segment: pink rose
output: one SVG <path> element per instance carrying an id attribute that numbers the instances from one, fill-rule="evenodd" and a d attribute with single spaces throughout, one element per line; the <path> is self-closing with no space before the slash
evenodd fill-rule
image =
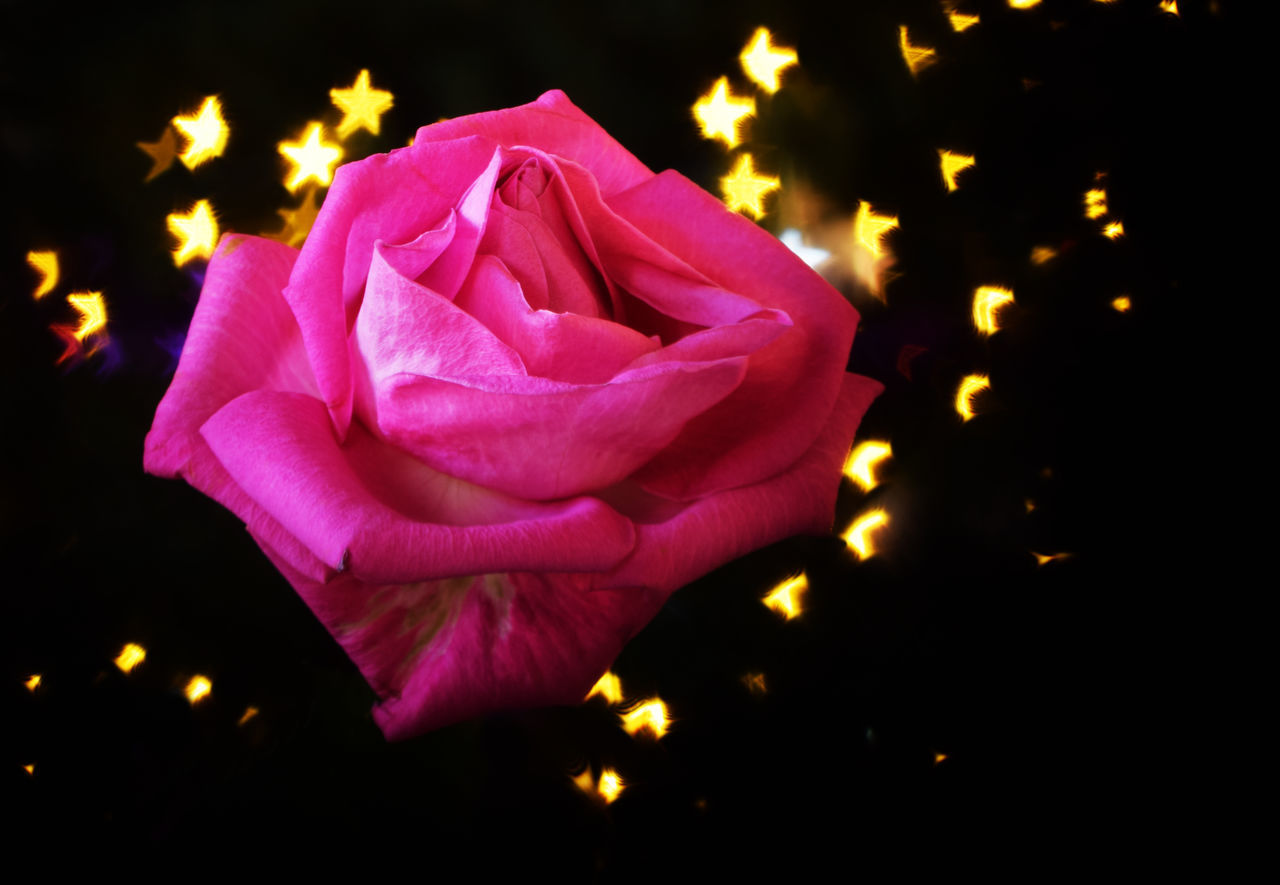
<path id="1" fill-rule="evenodd" d="M 243 518 L 256 541 L 348 653 L 381 699 L 373 714 L 388 738 L 398 739 L 500 708 L 577 702 L 676 588 L 740 555 L 793 534 L 830 532 L 844 456 L 879 384 L 844 372 L 858 316 L 842 297 L 777 240 L 675 172 L 652 173 L 558 91 L 529 105 L 441 122 L 420 130 L 412 146 L 339 168 L 310 236 L 300 251 L 270 240 L 229 234 L 211 262 L 177 372 L 146 439 L 145 468 L 158 476 L 180 476 Z"/>

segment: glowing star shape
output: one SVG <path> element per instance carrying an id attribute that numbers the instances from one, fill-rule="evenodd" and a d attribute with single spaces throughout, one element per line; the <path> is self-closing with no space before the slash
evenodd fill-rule
<path id="1" fill-rule="evenodd" d="M 955 153 L 940 148 L 939 151 L 941 173 L 948 192 L 952 192 L 958 189 L 955 178 L 960 172 L 974 165 L 976 160 L 973 156 Z"/>
<path id="2" fill-rule="evenodd" d="M 148 183 L 156 177 L 169 169 L 177 155 L 176 136 L 172 125 L 166 127 L 160 138 L 154 143 L 138 142 L 137 146 L 152 158 L 152 168 L 144 179 L 144 183 Z"/>
<path id="3" fill-rule="evenodd" d="M 616 800 L 625 788 L 625 783 L 615 770 L 611 768 L 604 768 L 601 773 L 600 779 L 596 789 L 601 798 L 608 804 Z"/>
<path id="4" fill-rule="evenodd" d="M 64 350 L 54 364 L 59 365 L 69 360 L 74 360 L 83 355 L 83 349 L 79 340 L 76 336 L 76 328 L 65 324 L 52 324 L 49 329 L 63 342 Z"/>
<path id="5" fill-rule="evenodd" d="M 1127 312 L 1131 309 L 1132 303 L 1130 297 L 1122 295 L 1112 300 L 1111 303 L 1112 308 L 1121 313 Z"/>
<path id="6" fill-rule="evenodd" d="M 1179 14 L 1178 8 L 1176 0 L 1161 0 L 1158 7 L 1163 11 L 1178 16 Z"/>
<path id="7" fill-rule="evenodd" d="M 42 678 L 40 674 L 32 674 L 28 679 L 24 681 L 24 684 L 28 690 L 34 692 L 41 682 Z"/>
<path id="8" fill-rule="evenodd" d="M 912 74 L 916 74 L 922 69 L 931 65 L 937 61 L 935 49 L 910 43 L 907 26 L 903 25 L 899 27 L 900 35 L 899 43 L 903 58 Z"/>
<path id="9" fill-rule="evenodd" d="M 759 26 L 748 45 L 739 56 L 743 68 L 750 79 L 771 95 L 780 88 L 779 72 L 785 68 L 798 62 L 798 58 L 794 50 L 784 47 L 774 47 L 771 42 L 772 36 L 766 28 Z"/>
<path id="10" fill-rule="evenodd" d="M 876 214 L 868 202 L 861 200 L 854 224 L 854 237 L 877 259 L 884 256 L 885 252 L 883 241 L 889 231 L 898 227 L 898 218 L 894 216 L 885 216 Z"/>
<path id="11" fill-rule="evenodd" d="M 954 407 L 965 422 L 976 416 L 972 404 L 973 399 L 980 391 L 990 388 L 990 382 L 987 376 L 979 374 L 972 374 L 965 377 L 960 384 L 955 397 Z"/>
<path id="12" fill-rule="evenodd" d="M 183 691 L 190 703 L 194 705 L 210 694 L 211 690 L 211 682 L 205 677 L 201 675 L 196 675 L 190 679 Z"/>
<path id="13" fill-rule="evenodd" d="M 26 764 L 22 766 L 23 770 L 27 772 L 28 775 L 34 775 L 35 764 Z"/>
<path id="14" fill-rule="evenodd" d="M 1114 240 L 1124 235 L 1123 223 L 1117 220 L 1107 224 L 1103 230 L 1103 235 Z"/>
<path id="15" fill-rule="evenodd" d="M 892 455 L 891 446 L 886 442 L 871 440 L 862 443 L 853 450 L 847 458 L 843 470 L 844 474 L 864 491 L 869 491 L 879 483 L 874 471 L 877 464 Z"/>
<path id="16" fill-rule="evenodd" d="M 742 119 L 755 114 L 755 103 L 752 97 L 741 98 L 733 96 L 729 91 L 727 77 L 722 77 L 716 81 L 710 92 L 700 98 L 693 107 L 694 114 L 699 123 L 704 138 L 711 139 L 718 138 L 731 148 L 740 142 L 739 129 Z"/>
<path id="17" fill-rule="evenodd" d="M 962 32 L 971 27 L 978 24 L 980 19 L 978 15 L 965 14 L 957 12 L 951 9 L 947 13 L 948 20 L 955 32 Z"/>
<path id="18" fill-rule="evenodd" d="M 767 688 L 764 673 L 758 672 L 752 673 L 750 672 L 743 675 L 741 680 L 751 694 L 763 694 L 767 693 Z"/>
<path id="19" fill-rule="evenodd" d="M 33 299 L 38 300 L 52 291 L 57 285 L 59 278 L 59 266 L 56 251 L 29 251 L 26 256 L 27 263 L 41 275 L 41 279 L 33 293 Z"/>
<path id="20" fill-rule="evenodd" d="M 142 647 L 134 643 L 127 643 L 114 661 L 115 665 L 124 673 L 128 673 L 145 660 L 146 652 Z"/>
<path id="21" fill-rule="evenodd" d="M 872 542 L 872 533 L 889 522 L 888 514 L 882 509 L 876 508 L 857 518 L 841 536 L 848 547 L 852 548 L 860 559 L 866 559 L 872 556 L 877 552 Z"/>
<path id="22" fill-rule="evenodd" d="M 1085 214 L 1088 219 L 1095 219 L 1101 217 L 1107 213 L 1106 193 L 1105 189 L 1097 188 L 1089 189 L 1085 194 Z"/>
<path id="23" fill-rule="evenodd" d="M 206 259 L 211 258 L 216 249 L 219 233 L 219 229 L 213 208 L 207 200 L 199 200 L 185 215 L 177 213 L 170 214 L 166 219 L 168 230 L 180 241 L 173 254 L 175 264 L 180 266 L 197 257 Z"/>
<path id="24" fill-rule="evenodd" d="M 721 177 L 721 188 L 728 209 L 747 213 L 757 220 L 765 215 L 764 198 L 770 193 L 780 188 L 780 180 L 756 175 L 751 154 L 743 153 L 732 171 L 728 176 Z"/>
<path id="25" fill-rule="evenodd" d="M 634 736 L 643 731 L 647 731 L 656 739 L 666 735 L 670 722 L 665 704 L 659 697 L 654 697 L 638 704 L 620 715 L 622 727 L 628 734 Z"/>
<path id="26" fill-rule="evenodd" d="M 77 340 L 83 342 L 85 338 L 98 332 L 105 328 L 107 320 L 105 304 L 101 292 L 83 292 L 69 294 L 66 301 L 81 314 L 80 322 L 74 333 Z"/>
<path id="27" fill-rule="evenodd" d="M 285 186 L 292 192 L 308 180 L 314 180 L 322 186 L 328 186 L 332 179 L 334 165 L 341 159 L 343 152 L 337 145 L 322 142 L 323 125 L 313 121 L 308 127 L 303 137 L 297 143 L 281 142 L 278 146 L 279 152 L 293 163 L 293 170 Z"/>
<path id="28" fill-rule="evenodd" d="M 602 697 L 610 704 L 618 704 L 623 700 L 623 694 L 619 678 L 610 671 L 606 671 L 587 694 L 585 700 L 597 695 Z"/>
<path id="29" fill-rule="evenodd" d="M 269 236 L 294 248 L 300 247 L 305 240 L 318 214 L 320 206 L 318 186 L 312 184 L 303 193 L 302 200 L 296 208 L 283 208 L 276 211 L 283 223 L 280 231 Z"/>
<path id="30" fill-rule="evenodd" d="M 993 286 L 982 286 L 975 289 L 972 310 L 973 320 L 976 328 L 982 333 L 989 336 L 995 333 L 1000 327 L 997 318 L 998 311 L 1007 304 L 1013 303 L 1014 299 L 1013 293 L 1009 289 Z"/>
<path id="31" fill-rule="evenodd" d="M 207 96 L 199 111 L 193 116 L 175 116 L 171 121 L 174 127 L 181 132 L 187 141 L 183 151 L 179 156 L 184 165 L 193 170 L 203 163 L 221 155 L 225 148 L 229 130 L 222 116 L 222 109 L 218 96 Z"/>
<path id="32" fill-rule="evenodd" d="M 764 597 L 762 601 L 765 605 L 782 615 L 789 620 L 799 615 L 802 611 L 801 598 L 808 588 L 807 575 L 803 573 L 779 584 Z"/>
<path id="33" fill-rule="evenodd" d="M 778 239 L 810 267 L 817 267 L 829 259 L 832 255 L 829 251 L 816 247 L 806 246 L 803 241 L 803 235 L 798 229 L 788 228 L 779 235 Z"/>
<path id="34" fill-rule="evenodd" d="M 380 116 L 393 106 L 393 96 L 392 92 L 370 88 L 370 71 L 362 69 L 351 87 L 344 89 L 335 88 L 330 90 L 331 99 L 334 105 L 344 112 L 344 116 L 337 128 L 338 139 L 344 140 L 358 129 L 364 128 L 374 135 L 378 135 L 380 131 Z"/>

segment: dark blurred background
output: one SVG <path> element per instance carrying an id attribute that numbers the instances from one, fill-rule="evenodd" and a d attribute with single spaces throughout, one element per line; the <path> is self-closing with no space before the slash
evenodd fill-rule
<path id="1" fill-rule="evenodd" d="M 404 857 L 426 876 L 445 865 L 558 867 L 575 879 L 835 863 L 852 877 L 874 855 L 906 864 L 975 854 L 997 864 L 1031 851 L 1042 867 L 1080 862 L 1101 846 L 1143 850 L 1146 837 L 1174 860 L 1196 843 L 1166 841 L 1194 776 L 1169 765 L 1203 689 L 1194 648 L 1179 631 L 1193 611 L 1170 587 L 1194 579 L 1195 540 L 1168 464 L 1194 430 L 1193 304 L 1215 294 L 1200 257 L 1214 252 L 1230 49 L 1218 3 L 1179 1 L 1176 16 L 1145 0 L 1047 0 L 1029 11 L 977 0 L 956 4 L 982 21 L 956 34 L 938 2 L 614 3 L 374 2 L 358 3 L 101 4 L 76 13 L 60 4 L 0 3 L 0 379 L 5 395 L 0 517 L 5 583 L 2 770 L 9 834 L 27 849 L 161 847 L 231 858 L 259 849 Z M 200 263 L 175 268 L 164 217 L 204 197 L 217 207 L 223 231 L 268 232 L 290 199 L 276 146 L 314 120 L 336 121 L 328 89 L 349 86 L 362 67 L 396 97 L 377 137 L 361 132 L 347 141 L 348 159 L 394 148 L 435 119 L 525 103 L 558 87 L 652 169 L 675 168 L 715 193 L 731 161 L 720 144 L 701 139 L 689 108 L 721 74 L 748 90 L 736 57 L 759 24 L 801 57 L 747 131 L 756 164 L 783 179 L 765 227 L 831 231 L 865 200 L 901 221 L 887 242 L 898 258 L 882 298 L 833 270 L 863 318 L 849 367 L 887 385 L 857 436 L 893 444 L 876 490 L 843 484 L 836 528 L 874 504 L 891 514 L 876 556 L 859 563 L 837 537 L 792 539 L 727 565 L 676 594 L 614 665 L 630 697 L 662 696 L 677 721 L 660 743 L 628 738 L 605 703 L 509 713 L 388 745 L 368 715 L 374 694 L 231 514 L 184 484 L 142 474 L 142 441 L 171 375 L 200 287 Z M 179 165 L 144 185 L 151 160 L 136 146 L 217 93 L 231 129 L 226 154 L 192 172 Z M 49 326 L 76 321 L 66 291 L 102 290 L 109 309 L 110 344 L 86 359 L 57 362 L 64 346 Z M 973 332 L 969 307 L 975 286 L 1007 284 L 1017 298 L 990 339 Z M 579 793 L 568 776 L 586 764 L 615 766 L 629 786 L 607 807 Z M 803 567 L 811 580 L 803 615 L 787 622 L 759 602 L 774 584 Z M 1126 236 L 1110 241 L 1082 209 L 1098 172 Z M 976 418 L 962 423 L 951 406 L 956 384 L 971 371 L 991 375 Z M 63 283 L 38 303 L 26 252 L 57 249 Z M 950 195 L 938 175 L 938 147 L 977 156 Z M 898 27 L 940 58 L 913 78 L 899 54 Z M 126 677 L 111 662 L 126 641 L 146 648 L 146 662 Z M 212 680 L 212 694 L 193 707 L 181 687 L 196 672 Z M 764 673 L 767 692 L 749 691 L 744 674 Z M 1058 253 L 1042 265 L 1029 258 L 1038 245 Z M 1071 554 L 1039 565 L 1034 554 Z"/>

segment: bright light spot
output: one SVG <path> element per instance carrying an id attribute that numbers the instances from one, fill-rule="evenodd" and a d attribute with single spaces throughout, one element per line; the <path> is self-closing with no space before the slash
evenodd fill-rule
<path id="1" fill-rule="evenodd" d="M 745 673 L 742 678 L 743 683 L 752 694 L 762 694 L 767 693 L 767 690 L 764 673 Z"/>
<path id="2" fill-rule="evenodd" d="M 114 661 L 115 665 L 124 673 L 128 673 L 145 660 L 146 654 L 145 649 L 134 643 L 127 643 Z"/>
<path id="3" fill-rule="evenodd" d="M 954 405 L 956 410 L 961 416 L 964 421 L 968 421 L 976 414 L 973 409 L 972 400 L 978 393 L 990 387 L 990 382 L 987 376 L 979 374 L 970 374 L 963 379 L 957 391 Z"/>
<path id="4" fill-rule="evenodd" d="M 782 615 L 789 620 L 799 615 L 802 611 L 801 598 L 808 588 L 807 575 L 803 574 L 789 579 L 780 583 L 765 596 L 762 601 L 766 606 Z"/>
<path id="5" fill-rule="evenodd" d="M 623 694 L 619 678 L 610 671 L 606 671 L 599 679 L 588 693 L 585 700 L 599 694 L 610 704 L 619 704 L 623 698 Z"/>
<path id="6" fill-rule="evenodd" d="M 911 44 L 909 40 L 907 27 L 903 24 L 900 28 L 900 47 L 903 58 L 912 74 L 916 74 L 920 70 L 932 64 L 937 60 L 935 50 L 929 47 Z"/>
<path id="7" fill-rule="evenodd" d="M 393 106 L 393 96 L 391 92 L 371 88 L 369 70 L 361 70 L 356 80 L 351 87 L 344 89 L 335 88 L 330 90 L 331 99 L 334 105 L 344 112 L 344 116 L 337 128 L 338 139 L 344 140 L 358 129 L 363 128 L 375 135 L 380 134 L 380 116 Z"/>
<path id="8" fill-rule="evenodd" d="M 809 267 L 816 267 L 831 258 L 831 253 L 827 250 L 816 247 L 811 247 L 804 244 L 802 232 L 795 228 L 789 228 L 779 233 L 779 240 L 804 261 Z"/>
<path id="9" fill-rule="evenodd" d="M 770 94 L 776 93 L 780 86 L 778 74 L 783 69 L 798 62 L 798 58 L 794 50 L 784 47 L 774 47 L 771 42 L 772 35 L 765 27 L 759 27 L 739 57 L 744 70 L 750 79 Z"/>
<path id="10" fill-rule="evenodd" d="M 175 116 L 172 120 L 173 125 L 186 137 L 186 145 L 179 158 L 189 169 L 193 169 L 205 162 L 221 155 L 224 151 L 228 135 L 228 128 L 222 116 L 222 109 L 217 96 L 208 96 L 204 101 L 199 111 L 194 116 Z"/>
<path id="11" fill-rule="evenodd" d="M 1122 295 L 1112 300 L 1110 305 L 1117 311 L 1123 313 L 1127 312 L 1131 309 L 1132 303 L 1130 297 L 1126 295 Z"/>
<path id="12" fill-rule="evenodd" d="M 33 674 L 23 683 L 29 691 L 34 691 L 40 685 L 42 678 L 40 674 Z"/>
<path id="13" fill-rule="evenodd" d="M 34 775 L 35 764 L 26 764 L 21 767 L 26 771 L 28 775 Z"/>
<path id="14" fill-rule="evenodd" d="M 295 248 L 300 247 L 305 240 L 318 215 L 320 204 L 318 199 L 319 187 L 313 183 L 303 193 L 301 201 L 296 208 L 281 208 L 276 211 L 283 223 L 279 231 L 268 236 Z"/>
<path id="15" fill-rule="evenodd" d="M 1024 500 L 1024 504 L 1025 512 L 1029 514 L 1035 510 L 1036 506 L 1035 502 L 1032 499 L 1028 498 Z"/>
<path id="16" fill-rule="evenodd" d="M 1038 246 L 1033 248 L 1031 255 L 1031 259 L 1032 263 L 1039 265 L 1043 264 L 1057 257 L 1058 251 L 1054 248 L 1050 246 Z"/>
<path id="17" fill-rule="evenodd" d="M 156 142 L 136 142 L 137 146 L 152 158 L 152 166 L 144 180 L 145 184 L 170 168 L 177 154 L 175 130 L 172 125 L 166 125 L 161 137 Z"/>
<path id="18" fill-rule="evenodd" d="M 572 777 L 573 783 L 584 793 L 591 794 L 595 794 L 595 783 L 592 776 L 590 765 L 579 774 Z"/>
<path id="19" fill-rule="evenodd" d="M 845 461 L 843 471 L 845 475 L 865 491 L 869 491 L 879 483 L 874 471 L 877 464 L 892 455 L 890 443 L 878 441 L 866 441 L 854 448 Z"/>
<path id="20" fill-rule="evenodd" d="M 1124 235 L 1124 230 L 1122 222 L 1118 221 L 1109 222 L 1105 227 L 1103 231 L 1103 235 L 1114 240 Z"/>
<path id="21" fill-rule="evenodd" d="M 211 682 L 204 676 L 197 675 L 192 678 L 185 687 L 184 692 L 189 701 L 193 704 L 197 703 L 209 694 L 211 690 Z"/>
<path id="22" fill-rule="evenodd" d="M 854 224 L 854 236 L 873 257 L 879 259 L 885 255 L 884 238 L 889 231 L 898 227 L 898 218 L 894 216 L 885 216 L 876 214 L 868 202 L 861 200 Z"/>
<path id="23" fill-rule="evenodd" d="M 173 253 L 173 258 L 176 265 L 181 266 L 195 258 L 210 259 L 215 252 L 219 235 L 219 228 L 213 208 L 207 200 L 198 200 L 186 214 L 174 213 L 168 215 L 166 221 L 169 232 L 178 239 L 178 244 Z"/>
<path id="24" fill-rule="evenodd" d="M 958 189 L 955 179 L 960 172 L 974 165 L 975 161 L 974 156 L 955 153 L 943 149 L 939 149 L 941 173 L 948 192 L 952 192 Z"/>
<path id="25" fill-rule="evenodd" d="M 1042 554 L 1032 551 L 1032 555 L 1036 558 L 1037 566 L 1043 566 L 1050 562 L 1061 560 L 1068 558 L 1071 555 L 1068 553 Z"/>
<path id="26" fill-rule="evenodd" d="M 328 186 L 332 179 L 334 165 L 341 159 L 343 152 L 337 145 L 322 141 L 323 125 L 312 121 L 301 139 L 295 142 L 280 142 L 277 149 L 294 165 L 286 184 L 287 189 L 292 192 L 308 180 L 315 180 L 322 186 Z"/>
<path id="27" fill-rule="evenodd" d="M 28 264 L 41 275 L 41 279 L 33 293 L 33 298 L 38 300 L 53 290 L 57 285 L 59 278 L 59 267 L 56 251 L 28 251 L 26 258 Z"/>
<path id="28" fill-rule="evenodd" d="M 1042 0 L 1008 0 L 1008 4 L 1011 8 L 1018 9 L 1029 9 L 1039 4 Z"/>
<path id="29" fill-rule="evenodd" d="M 765 215 L 764 198 L 771 192 L 780 188 L 779 179 L 756 175 L 751 155 L 743 152 L 731 173 L 721 178 L 721 187 L 726 204 L 730 210 L 746 212 L 758 220 Z"/>
<path id="30" fill-rule="evenodd" d="M 669 721 L 665 704 L 660 698 L 654 697 L 639 704 L 620 716 L 623 729 L 629 734 L 633 736 L 642 731 L 648 731 L 654 738 L 660 738 L 668 731 Z"/>
<path id="31" fill-rule="evenodd" d="M 1095 188 L 1088 190 L 1085 194 L 1085 214 L 1088 219 L 1095 219 L 1101 217 L 1107 213 L 1106 193 L 1105 189 L 1099 188 Z"/>
<path id="32" fill-rule="evenodd" d="M 846 544 L 854 550 L 860 559 L 866 559 L 875 554 L 876 550 L 872 543 L 872 534 L 889 521 L 888 514 L 882 509 L 876 508 L 855 519 L 842 536 Z"/>
<path id="33" fill-rule="evenodd" d="M 934 764 L 937 765 L 948 758 L 947 754 L 936 752 L 934 755 Z"/>
<path id="34" fill-rule="evenodd" d="M 954 11 L 948 11 L 947 14 L 948 19 L 954 31 L 961 32 L 979 23 L 979 16 L 975 14 L 974 15 L 964 14 Z"/>
<path id="35" fill-rule="evenodd" d="M 258 715 L 259 709 L 253 706 L 248 706 L 238 721 L 238 726 L 242 726 L 244 725 Z"/>
<path id="36" fill-rule="evenodd" d="M 727 77 L 722 76 L 716 82 L 710 92 L 700 98 L 693 107 L 694 114 L 699 123 L 704 138 L 719 138 L 730 148 L 735 147 L 740 141 L 739 126 L 743 118 L 755 114 L 755 103 L 753 97 L 738 98 L 729 93 Z"/>
<path id="37" fill-rule="evenodd" d="M 972 309 L 973 320 L 976 327 L 981 333 L 990 336 L 1000 329 L 997 319 L 997 313 L 1003 306 L 1013 303 L 1014 299 L 1012 291 L 1004 288 L 992 286 L 982 286 L 975 290 Z"/>
<path id="38" fill-rule="evenodd" d="M 597 791 L 607 804 L 616 800 L 625 787 L 625 783 L 613 768 L 604 768 L 601 773 Z"/>
<path id="39" fill-rule="evenodd" d="M 73 333 L 77 340 L 83 342 L 85 338 L 100 331 L 105 328 L 107 320 L 105 304 L 101 292 L 83 292 L 69 294 L 66 301 L 81 314 L 80 322 Z"/>
<path id="40" fill-rule="evenodd" d="M 1158 7 L 1163 11 L 1178 16 L 1179 12 L 1176 0 L 1161 0 Z"/>

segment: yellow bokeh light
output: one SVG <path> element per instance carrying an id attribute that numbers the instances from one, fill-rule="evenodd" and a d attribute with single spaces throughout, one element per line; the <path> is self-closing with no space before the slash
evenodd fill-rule
<path id="1" fill-rule="evenodd" d="M 1000 327 L 997 318 L 998 311 L 1006 305 L 1013 303 L 1014 297 L 1011 290 L 994 286 L 981 286 L 975 290 L 973 299 L 972 314 L 975 327 L 982 333 L 989 336 L 995 333 Z"/>
<path id="2" fill-rule="evenodd" d="M 391 92 L 372 88 L 370 84 L 370 74 L 368 70 L 361 70 L 352 86 L 344 89 L 336 88 L 330 90 L 331 99 L 334 105 L 343 111 L 344 115 L 336 130 L 339 139 L 344 140 L 358 129 L 364 128 L 374 135 L 378 135 L 380 131 L 380 116 L 393 106 L 394 97 Z"/>
<path id="3" fill-rule="evenodd" d="M 136 142 L 138 147 L 152 158 L 152 166 L 144 180 L 144 184 L 149 182 L 170 168 L 177 154 L 176 137 L 173 125 L 167 125 L 159 139 L 154 142 Z"/>
<path id="4" fill-rule="evenodd" d="M 803 611 L 801 599 L 808 588 L 807 575 L 803 573 L 798 576 L 786 580 L 780 583 L 761 600 L 766 606 L 782 615 L 789 620 L 799 615 Z"/>
<path id="5" fill-rule="evenodd" d="M 106 309 L 102 294 L 98 292 L 81 292 L 69 294 L 67 298 L 68 303 L 81 314 L 80 321 L 73 334 L 77 340 L 83 342 L 85 338 L 101 331 L 105 328 L 107 321 Z"/>
<path id="6" fill-rule="evenodd" d="M 934 764 L 937 765 L 944 761 L 948 758 L 947 754 L 939 752 L 935 752 L 934 757 Z"/>
<path id="7" fill-rule="evenodd" d="M 254 718 L 260 713 L 259 709 L 253 706 L 248 706 L 238 721 L 238 726 L 243 726 Z"/>
<path id="8" fill-rule="evenodd" d="M 124 673 L 129 673 L 145 660 L 146 653 L 144 648 L 134 643 L 127 643 L 114 660 L 115 665 Z"/>
<path id="9" fill-rule="evenodd" d="M 571 777 L 574 784 L 582 791 L 590 795 L 596 793 L 595 783 L 589 766 L 580 773 Z"/>
<path id="10" fill-rule="evenodd" d="M 586 696 L 585 700 L 597 695 L 601 696 L 610 704 L 619 704 L 623 698 L 623 693 L 619 678 L 610 671 L 606 671 L 598 680 Z"/>
<path id="11" fill-rule="evenodd" d="M 650 733 L 655 738 L 661 738 L 668 730 L 670 723 L 665 703 L 659 697 L 654 697 L 638 704 L 620 715 L 622 727 L 628 734 L 634 736 L 643 731 Z"/>
<path id="12" fill-rule="evenodd" d="M 218 96 L 207 96 L 197 114 L 190 116 L 175 116 L 171 123 L 187 140 L 179 159 L 190 169 L 194 169 L 203 163 L 221 155 L 224 151 L 229 131 L 222 114 L 222 109 Z"/>
<path id="13" fill-rule="evenodd" d="M 1114 240 L 1124 235 L 1124 228 L 1122 222 L 1117 220 L 1109 223 L 1103 229 L 1103 235 Z"/>
<path id="14" fill-rule="evenodd" d="M 767 693 L 767 688 L 765 678 L 765 674 L 760 672 L 750 672 L 743 675 L 742 681 L 749 691 L 753 694 L 763 694 Z"/>
<path id="15" fill-rule="evenodd" d="M 1011 8 L 1018 9 L 1029 9 L 1039 4 L 1042 0 L 1008 0 L 1008 4 Z"/>
<path id="16" fill-rule="evenodd" d="M 215 213 L 210 203 L 206 200 L 198 200 L 186 214 L 174 213 L 168 215 L 166 221 L 169 232 L 177 238 L 178 244 L 173 253 L 173 259 L 176 265 L 181 266 L 195 258 L 210 259 L 215 252 L 219 235 L 219 229 Z"/>
<path id="17" fill-rule="evenodd" d="M 1036 560 L 1038 566 L 1043 566 L 1051 562 L 1069 558 L 1070 553 L 1043 554 L 1032 551 L 1032 555 Z"/>
<path id="18" fill-rule="evenodd" d="M 786 47 L 776 47 L 772 45 L 772 36 L 767 28 L 759 27 L 739 57 L 743 68 L 750 79 L 770 94 L 776 93 L 780 86 L 779 72 L 787 67 L 798 63 L 798 58 L 794 50 Z"/>
<path id="19" fill-rule="evenodd" d="M 862 443 L 853 449 L 846 459 L 843 470 L 843 474 L 865 491 L 869 491 L 879 483 L 875 473 L 875 466 L 892 455 L 891 445 L 887 442 L 870 440 Z"/>
<path id="20" fill-rule="evenodd" d="M 947 12 L 948 20 L 955 32 L 962 32 L 979 23 L 979 16 L 975 14 L 963 14 L 953 10 Z"/>
<path id="21" fill-rule="evenodd" d="M 190 703 L 195 704 L 199 702 L 211 693 L 211 683 L 205 676 L 197 675 L 190 679 L 185 688 L 184 692 Z"/>
<path id="22" fill-rule="evenodd" d="M 913 75 L 937 61 L 935 49 L 926 46 L 912 44 L 909 39 L 907 26 L 903 25 L 899 27 L 901 54 L 909 69 Z"/>
<path id="23" fill-rule="evenodd" d="M 743 119 L 755 114 L 755 103 L 752 97 L 738 97 L 729 92 L 727 77 L 721 76 L 709 92 L 698 100 L 693 107 L 694 114 L 699 123 L 703 137 L 709 139 L 719 138 L 731 149 L 740 142 L 739 127 Z"/>
<path id="24" fill-rule="evenodd" d="M 1117 297 L 1111 301 L 1111 306 L 1117 311 L 1123 313 L 1128 312 L 1132 306 L 1132 302 L 1129 296 L 1123 295 Z"/>
<path id="25" fill-rule="evenodd" d="M 28 775 L 34 775 L 35 764 L 26 764 L 22 766 L 23 770 L 27 772 Z"/>
<path id="26" fill-rule="evenodd" d="M 884 239 L 890 231 L 898 227 L 898 218 L 894 216 L 877 215 L 868 202 L 861 200 L 854 224 L 854 235 L 858 242 L 877 259 L 885 255 Z"/>
<path id="27" fill-rule="evenodd" d="M 35 691 L 37 687 L 41 684 L 42 678 L 40 674 L 32 674 L 24 683 L 25 687 L 30 691 Z"/>
<path id="28" fill-rule="evenodd" d="M 887 512 L 882 509 L 876 508 L 858 517 L 841 536 L 847 546 L 853 549 L 860 559 L 866 559 L 872 556 L 877 552 L 872 542 L 872 534 L 888 523 L 889 519 Z"/>
<path id="29" fill-rule="evenodd" d="M 957 391 L 954 404 L 956 410 L 961 416 L 964 421 L 968 421 L 975 416 L 972 403 L 973 398 L 980 392 L 990 387 L 990 382 L 987 376 L 979 374 L 972 374 L 965 377 L 961 382 Z"/>
<path id="30" fill-rule="evenodd" d="M 1158 7 L 1163 11 L 1178 16 L 1179 12 L 1176 0 L 1161 0 Z"/>
<path id="31" fill-rule="evenodd" d="M 948 192 L 952 192 L 958 189 L 955 178 L 960 172 L 974 165 L 976 160 L 973 156 L 956 153 L 942 149 L 938 149 L 941 173 Z"/>
<path id="32" fill-rule="evenodd" d="M 615 770 L 611 768 L 604 768 L 601 773 L 597 791 L 607 804 L 614 802 L 625 788 L 625 783 Z"/>
<path id="33" fill-rule="evenodd" d="M 751 154 L 743 153 L 739 158 L 732 172 L 720 180 L 725 202 L 729 209 L 747 213 L 757 220 L 765 216 L 764 199 L 768 194 L 780 188 L 779 179 L 756 175 Z"/>
<path id="34" fill-rule="evenodd" d="M 35 271 L 41 275 L 41 279 L 33 293 L 33 299 L 38 300 L 50 293 L 57 286 L 59 279 L 59 266 L 56 251 L 29 251 L 26 256 L 27 262 Z"/>
<path id="35" fill-rule="evenodd" d="M 286 183 L 286 188 L 292 192 L 309 180 L 313 180 L 326 187 L 332 181 L 333 167 L 341 158 L 343 154 L 341 148 L 334 144 L 322 141 L 323 127 L 321 123 L 311 122 L 302 138 L 295 142 L 281 142 L 278 146 L 278 151 L 291 162 L 293 168 Z"/>
<path id="36" fill-rule="evenodd" d="M 1057 257 L 1059 253 L 1054 247 L 1048 246 L 1038 246 L 1033 248 L 1031 255 L 1031 262 L 1037 265 L 1041 265 Z"/>
<path id="37" fill-rule="evenodd" d="M 319 187 L 313 183 L 303 191 L 302 199 L 296 208 L 281 208 L 276 211 L 282 220 L 282 225 L 280 230 L 269 235 L 274 239 L 296 248 L 301 247 L 315 222 L 320 208 Z"/>
<path id="38" fill-rule="evenodd" d="M 1105 189 L 1099 188 L 1093 188 L 1085 192 L 1085 214 L 1088 219 L 1095 219 L 1101 217 L 1107 213 L 1106 193 Z"/>

